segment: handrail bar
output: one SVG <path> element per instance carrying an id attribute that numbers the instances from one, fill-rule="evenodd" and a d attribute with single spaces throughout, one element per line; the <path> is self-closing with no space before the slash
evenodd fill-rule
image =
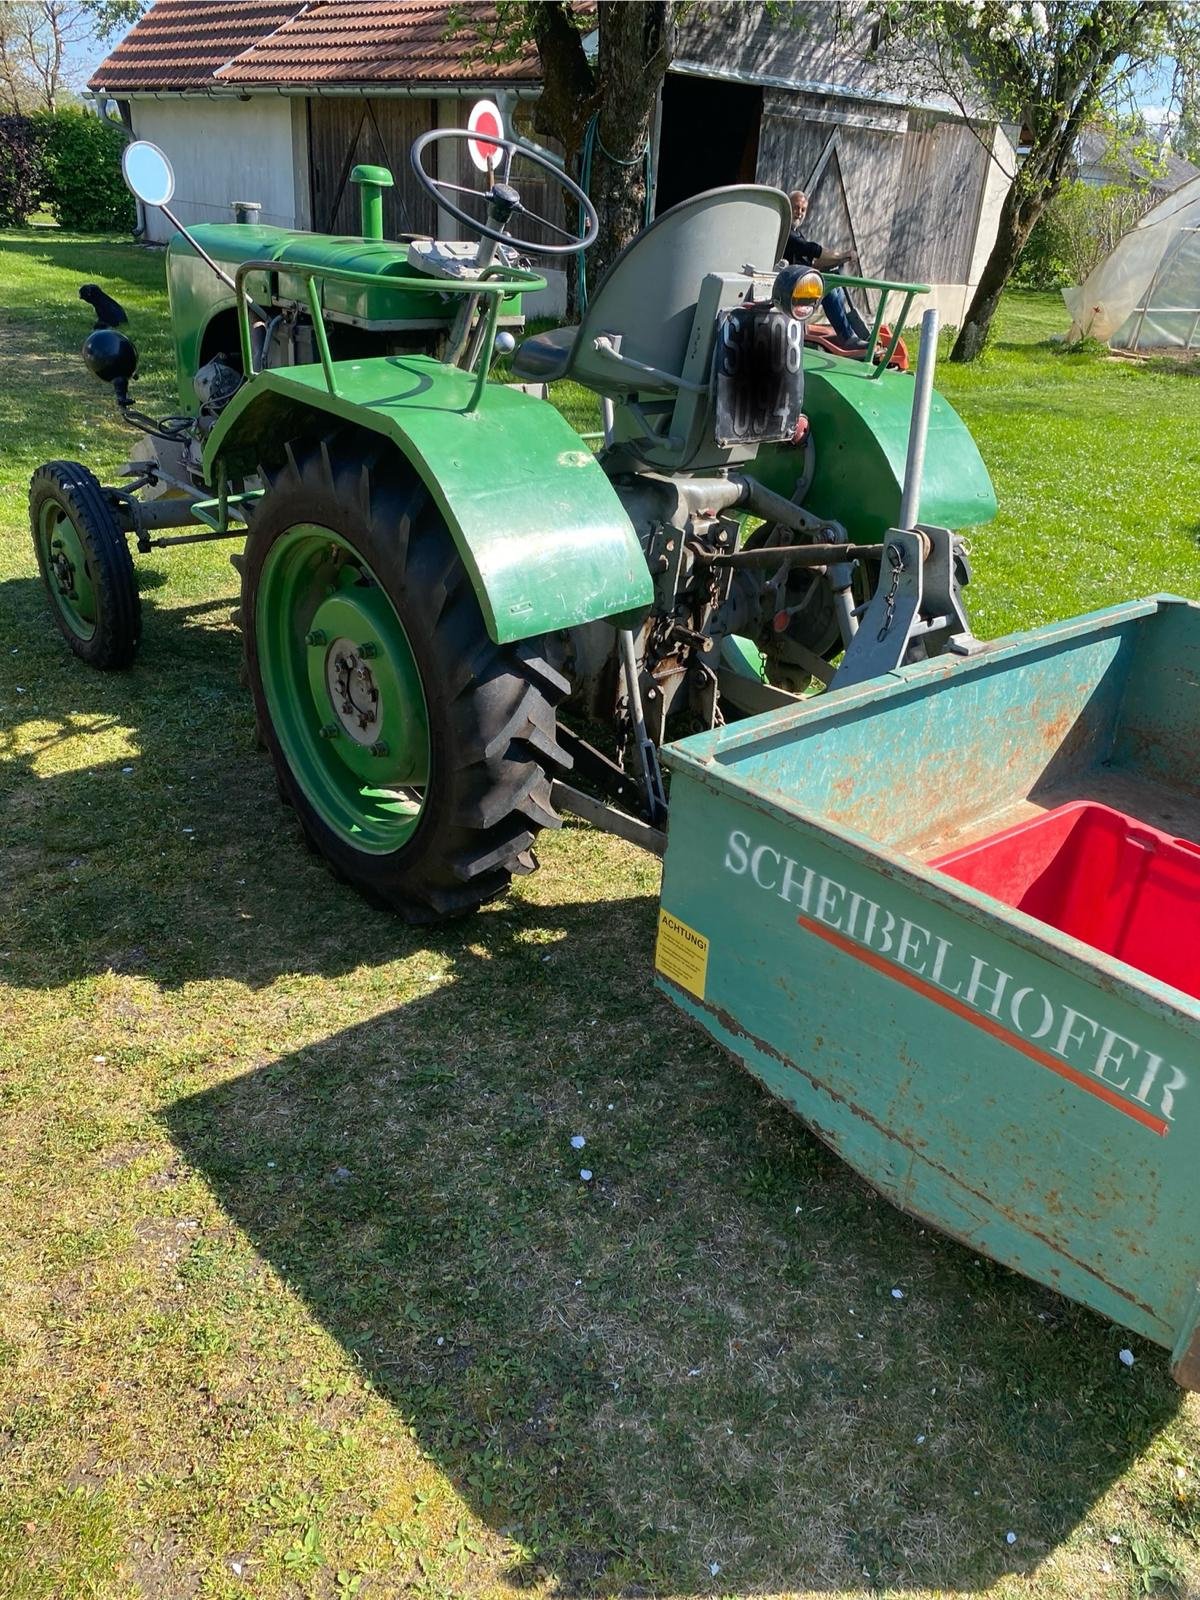
<path id="1" fill-rule="evenodd" d="M 931 293 L 930 286 L 922 284 L 906 284 L 893 281 L 847 274 L 839 272 L 824 272 L 826 284 L 835 287 L 850 286 L 881 291 L 869 340 L 862 357 L 865 364 L 872 365 L 888 301 L 892 293 L 901 293 L 906 297 L 892 328 L 888 345 L 880 361 L 874 365 L 870 377 L 876 380 L 889 365 L 899 341 L 914 298 L 918 295 Z"/>
<path id="2" fill-rule="evenodd" d="M 839 270 L 829 270 L 822 274 L 827 277 L 835 277 L 839 283 L 848 284 L 855 287 L 872 288 L 887 291 L 903 292 L 914 295 L 932 292 L 930 285 L 918 283 L 904 283 L 893 280 L 866 277 L 844 273 Z"/>
<path id="3" fill-rule="evenodd" d="M 240 263 L 235 273 L 239 338 L 244 374 L 252 377 L 254 370 L 246 279 L 251 272 L 297 276 L 303 279 L 320 361 L 329 395 L 340 398 L 316 279 L 377 288 L 388 283 L 405 292 L 485 295 L 489 299 L 487 334 L 480 347 L 473 392 L 466 408 L 469 413 L 477 408 L 487 379 L 501 303 L 508 294 L 534 292 L 548 287 L 546 278 L 528 269 L 489 266 L 478 279 L 463 280 L 409 277 L 389 280 L 381 275 L 331 266 L 256 259 Z"/>

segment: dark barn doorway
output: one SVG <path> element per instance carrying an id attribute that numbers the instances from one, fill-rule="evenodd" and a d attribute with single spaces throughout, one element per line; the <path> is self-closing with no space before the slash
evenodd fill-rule
<path id="1" fill-rule="evenodd" d="M 663 84 L 656 204 L 657 215 L 683 200 L 712 188 L 755 180 L 763 96 L 761 87 L 669 72 Z"/>

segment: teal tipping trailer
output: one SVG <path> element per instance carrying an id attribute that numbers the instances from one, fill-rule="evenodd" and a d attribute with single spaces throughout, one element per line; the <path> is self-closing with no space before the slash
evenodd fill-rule
<path id="1" fill-rule="evenodd" d="M 673 794 L 656 959 L 659 986 L 891 1201 L 966 1243 L 1168 1348 L 1179 1383 L 1200 1389 L 1200 816 L 1200 607 L 1161 596 L 1001 640 L 968 657 L 943 656 L 801 705 L 692 737 L 667 749 Z M 1122 944 L 1122 959 L 1019 908 L 1002 875 L 989 893 L 952 875 L 988 841 L 1035 876 L 1054 870 L 1027 842 L 1004 852 L 1012 829 L 1078 806 L 1127 819 L 1123 852 L 1106 863 L 1095 850 L 1078 864 L 1076 894 L 1093 893 L 1098 941 L 1127 938 L 1138 896 L 1152 893 L 1157 860 L 1181 872 L 1140 932 L 1150 966 L 1171 962 L 1172 983 L 1138 968 L 1139 949 Z"/>

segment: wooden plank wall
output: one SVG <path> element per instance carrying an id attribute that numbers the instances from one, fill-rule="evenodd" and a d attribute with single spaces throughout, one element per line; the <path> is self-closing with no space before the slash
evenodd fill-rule
<path id="1" fill-rule="evenodd" d="M 443 105 L 446 126 L 464 127 L 477 95 L 448 102 L 421 98 L 339 96 L 309 100 L 309 131 L 314 231 L 357 234 L 359 227 L 358 189 L 347 181 L 335 208 L 334 201 L 342 174 L 359 161 L 388 166 L 396 186 L 385 194 L 385 237 L 394 238 L 408 232 L 429 236 L 436 227 L 435 208 L 412 174 L 409 151 L 413 140 L 438 124 L 438 105 Z M 563 192 L 551 179 L 537 177 L 538 169 L 518 158 L 512 174 L 526 207 L 563 228 L 575 227 L 575 208 L 565 206 Z M 437 144 L 426 151 L 425 166 L 434 175 L 445 171 L 451 180 L 475 190 L 484 188 L 483 175 L 472 165 L 464 140 L 453 147 L 450 166 L 440 167 Z M 523 101 L 517 107 L 516 132 L 552 149 L 557 146 L 532 132 L 530 107 Z M 560 236 L 535 227 L 525 217 L 515 219 L 515 230 L 534 241 L 561 242 Z M 450 194 L 467 214 L 485 218 L 483 202 Z M 475 237 L 459 224 L 459 238 Z"/>
<path id="2" fill-rule="evenodd" d="M 809 193 L 810 208 L 805 230 L 829 249 L 857 245 L 865 275 L 934 283 L 963 283 L 969 271 L 979 207 L 989 158 L 968 126 L 941 114 L 802 95 L 771 94 L 765 104 L 757 177 L 787 190 L 805 186 L 832 137 L 835 149 Z"/>
<path id="3" fill-rule="evenodd" d="M 347 179 L 338 196 L 342 176 L 358 163 L 382 164 L 391 170 L 396 186 L 384 193 L 384 237 L 395 238 L 405 233 L 429 234 L 434 225 L 434 207 L 412 174 L 408 152 L 415 137 L 436 125 L 436 102 L 429 98 L 332 96 L 309 99 L 309 141 L 313 228 L 318 232 L 357 234 L 360 228 L 359 190 Z"/>
<path id="4" fill-rule="evenodd" d="M 965 283 L 970 269 L 976 227 L 989 158 L 968 125 L 914 109 L 910 114 L 896 198 L 891 254 L 892 272 L 899 278 L 944 283 Z"/>

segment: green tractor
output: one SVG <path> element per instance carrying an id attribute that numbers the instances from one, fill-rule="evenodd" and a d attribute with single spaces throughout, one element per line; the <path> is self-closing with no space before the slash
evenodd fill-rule
<path id="1" fill-rule="evenodd" d="M 242 221 L 184 229 L 169 212 L 174 180 L 163 152 L 137 141 L 124 154 L 129 187 L 177 226 L 166 257 L 180 414 L 157 419 L 138 411 L 129 391 L 138 361 L 119 306 L 94 285 L 80 291 L 98 310 L 83 356 L 141 437 L 118 485 L 103 485 L 81 464 L 51 461 L 34 474 L 29 505 L 37 556 L 59 628 L 78 657 L 100 669 L 128 666 L 140 643 L 139 601 L 130 550 L 237 538 L 247 675 L 280 790 L 315 848 L 364 894 L 417 922 L 469 913 L 535 867 L 536 837 L 566 810 L 661 850 L 667 809 L 658 751 L 668 739 L 866 679 L 923 656 L 974 648 L 961 593 L 968 572 L 957 530 L 995 515 L 990 478 L 961 420 L 931 388 L 933 340 L 924 340 L 917 377 L 895 369 L 899 327 L 921 286 L 841 278 L 879 295 L 869 345 L 857 358 L 830 353 L 805 335 L 827 286 L 814 271 L 779 264 L 790 223 L 788 199 L 774 188 L 745 184 L 696 196 L 657 218 L 612 264 L 578 325 L 517 340 L 524 296 L 545 286 L 526 258 L 571 255 L 594 241 L 598 220 L 585 194 L 539 152 L 502 138 L 479 190 L 439 182 L 427 168 L 432 147 L 470 134 L 439 129 L 416 140 L 411 157 L 419 183 L 479 241 L 383 240 L 380 197 L 387 170 L 361 167 L 362 236 L 326 237 Z M 603 398 L 604 442 L 596 451 L 545 398 L 547 384 L 565 377 Z M 564 189 L 582 217 L 580 238 L 525 210 L 518 185 L 525 166 Z M 891 293 L 904 297 L 893 335 L 882 320 Z M 497 355 L 511 356 L 512 382 L 492 378 Z"/>

